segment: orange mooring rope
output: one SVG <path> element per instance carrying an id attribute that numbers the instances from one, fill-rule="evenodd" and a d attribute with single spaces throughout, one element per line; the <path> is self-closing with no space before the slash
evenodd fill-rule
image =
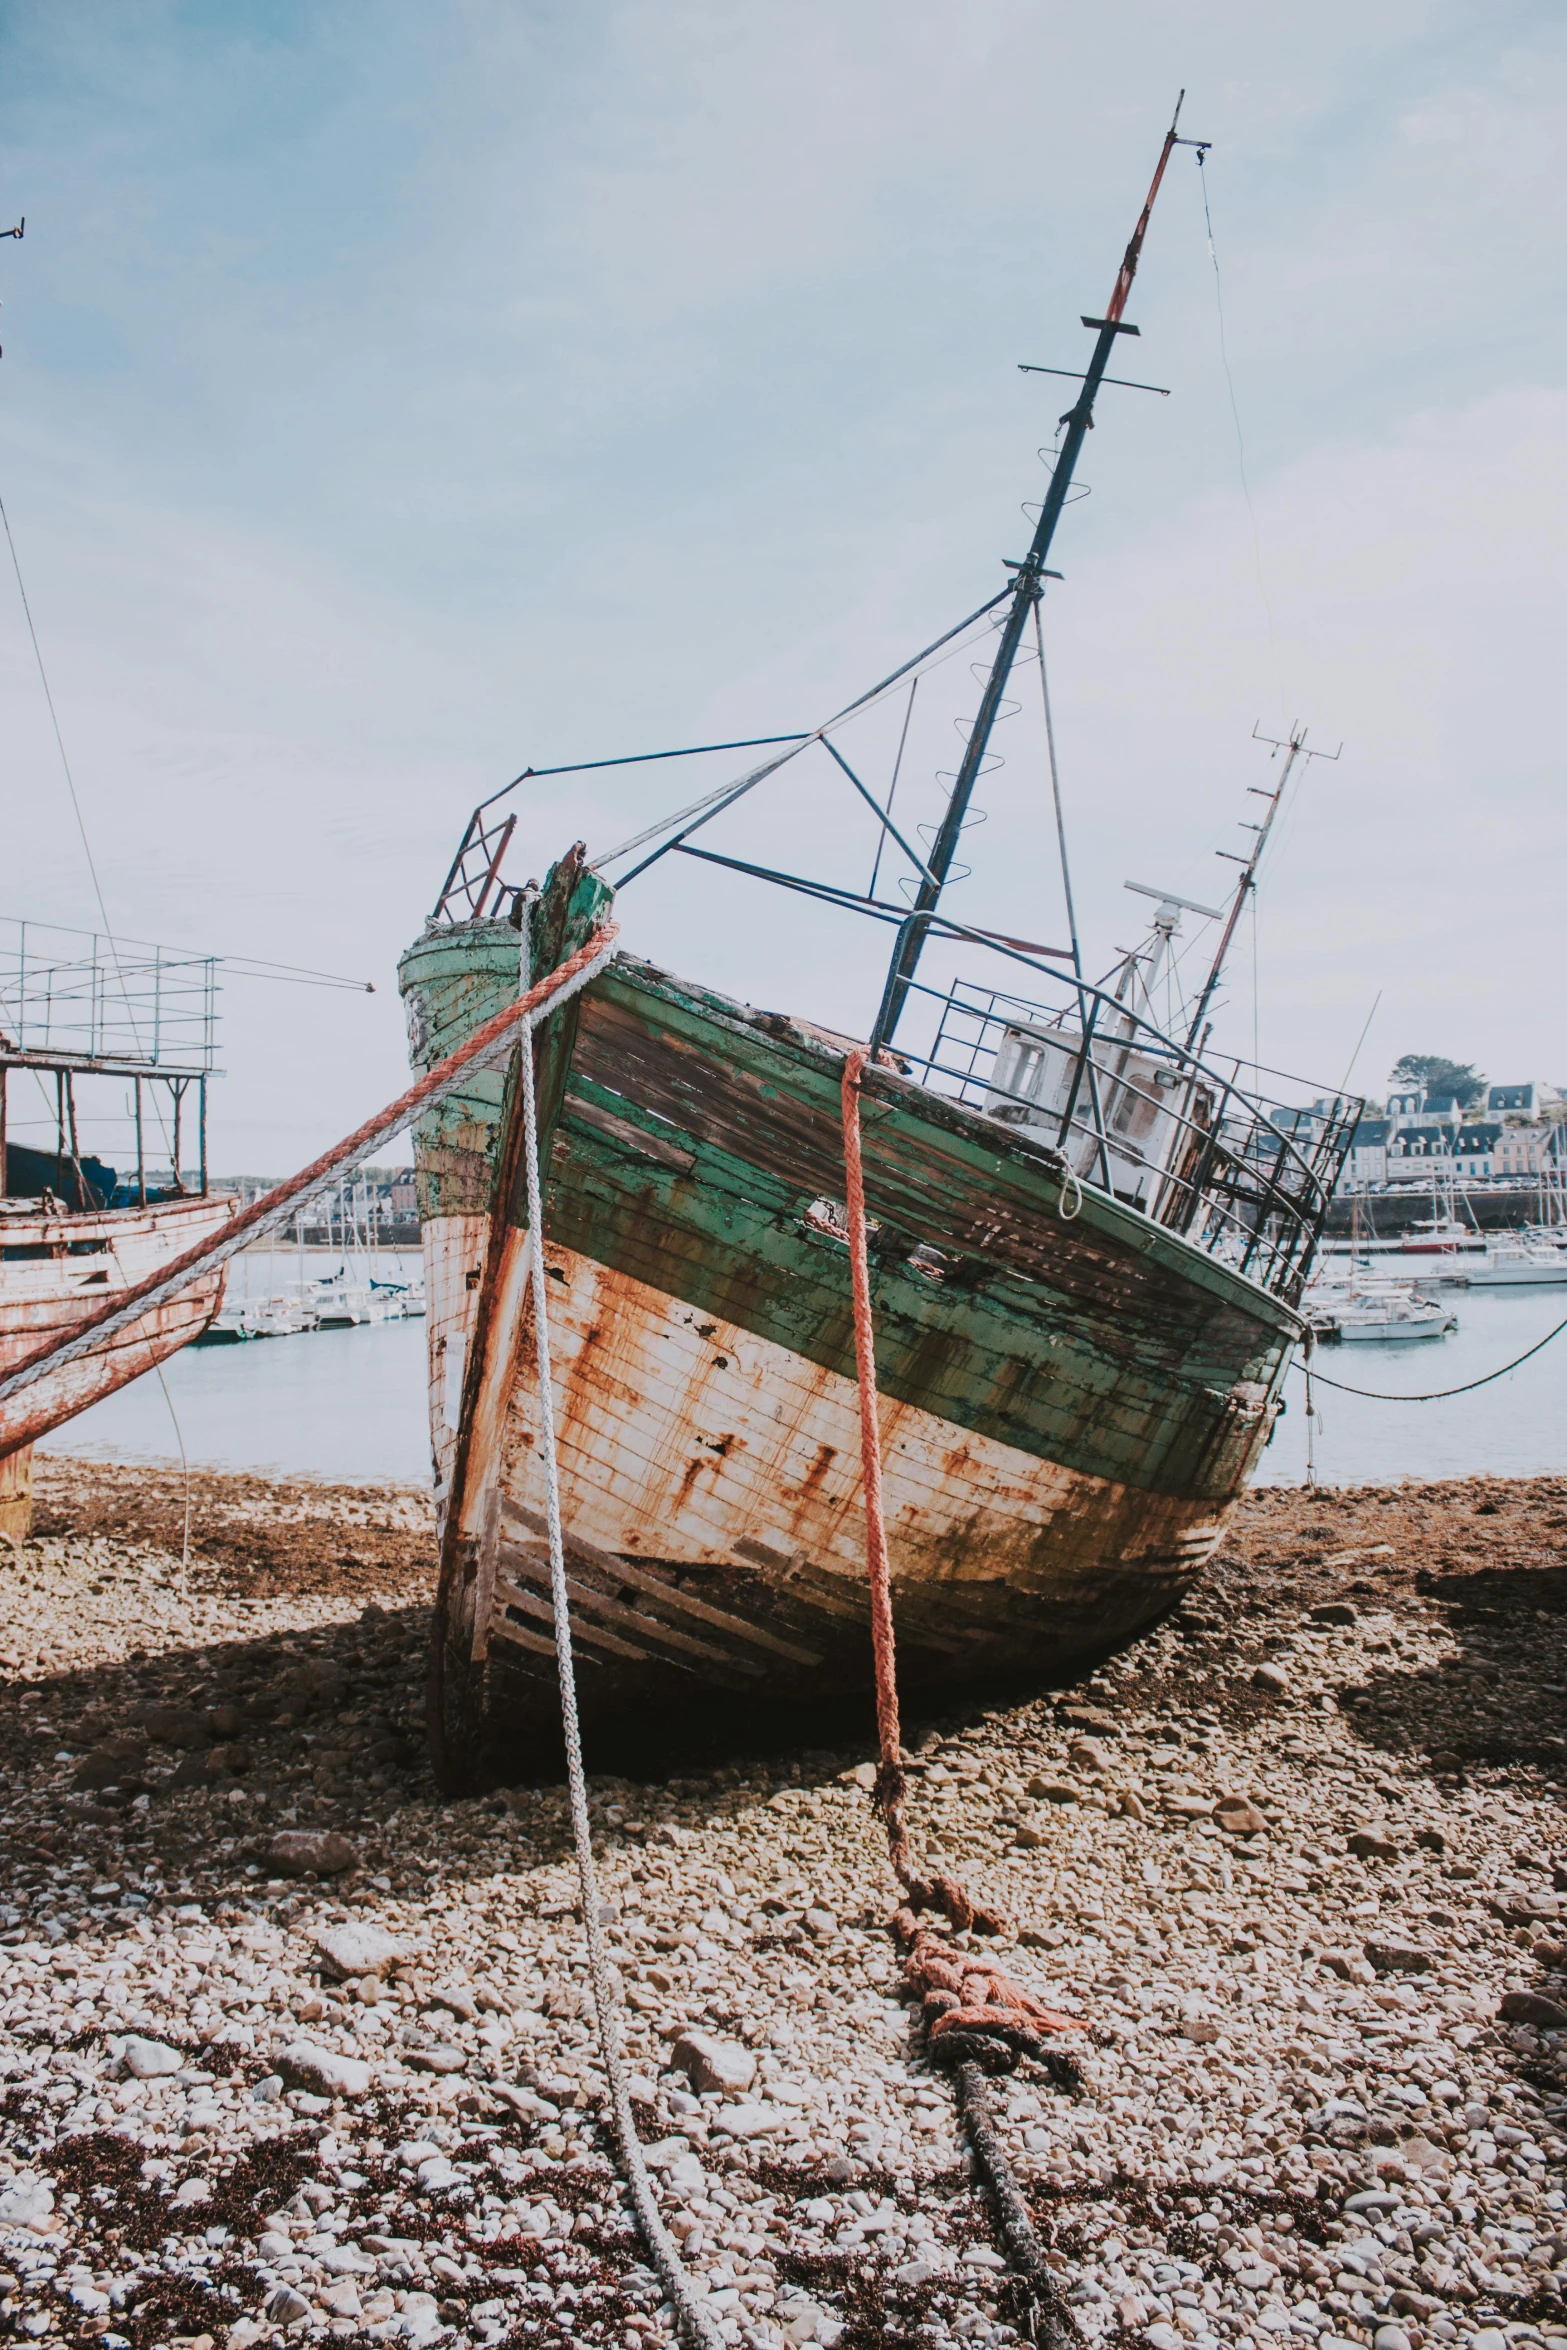
<path id="1" fill-rule="evenodd" d="M 942 1910 L 957 1928 L 1002 1934 L 1010 1929 L 1005 1914 L 978 1907 L 957 1880 L 942 1874 L 926 1879 L 917 1874 L 909 1847 L 889 1567 L 882 1490 L 882 1468 L 860 1126 L 859 1083 L 870 1056 L 858 1048 L 847 1056 L 842 1081 L 842 1114 L 846 1175 L 846 1197 L 854 1324 L 879 1751 L 877 1797 L 887 1834 L 891 1863 L 909 1898 L 895 1923 L 904 1942 L 915 1941 L 915 1912 L 923 1908 Z"/>
<path id="2" fill-rule="evenodd" d="M 942 1874 L 926 1879 L 916 1872 L 909 1846 L 886 1533 L 858 1088 L 870 1055 L 856 1048 L 846 1060 L 841 1086 L 846 1192 L 880 1762 L 876 1790 L 892 1866 L 907 1896 L 891 1923 L 905 1949 L 904 1975 L 921 2000 L 930 2060 L 951 2068 L 974 2157 L 994 2199 L 1002 2242 L 1016 2277 L 1016 2312 L 1024 2339 L 1052 2350 L 1070 2350 L 1082 2340 L 1054 2278 L 1014 2175 L 988 2101 L 985 2074 L 1009 2071 L 1027 2056 L 1065 2090 L 1080 2086 L 1080 2071 L 1070 2055 L 1044 2047 L 1040 2034 L 1073 2029 L 1072 2020 L 1048 2010 L 1006 1974 L 917 1923 L 919 1909 L 940 1909 L 958 1930 L 1009 1931 L 1003 1914 L 977 1906 L 957 1879 Z"/>

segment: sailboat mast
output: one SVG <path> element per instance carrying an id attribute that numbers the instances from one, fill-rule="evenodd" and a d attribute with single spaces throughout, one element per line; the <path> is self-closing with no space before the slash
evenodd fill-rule
<path id="1" fill-rule="evenodd" d="M 878 1023 L 878 1038 L 891 1041 L 944 888 L 1027 623 L 1043 592 L 1046 561 L 1086 434 L 1092 427 L 1095 401 L 1118 336 L 1140 332 L 1122 318 L 1152 213 L 1171 154 L 1178 144 L 1177 127 L 1184 90 L 1180 95 L 1142 211 L 1124 254 L 1104 318 L 1083 317 L 1083 325 L 1096 330 L 1096 342 L 1077 402 L 1064 420 L 1066 431 L 1028 554 L 1015 566 L 1016 579 L 994 659 L 942 823 L 936 835 L 909 921 L 901 928 Z"/>
<path id="2" fill-rule="evenodd" d="M 1304 746 L 1305 734 L 1290 732 L 1284 767 L 1256 835 L 1252 851 L 1245 862 L 1232 899 L 1221 938 L 1193 1016 L 1187 1039 L 1187 1051 L 1192 1049 L 1218 985 L 1244 908 L 1255 886 L 1257 871 L 1293 768 Z"/>
<path id="3" fill-rule="evenodd" d="M 1293 768 L 1300 758 L 1338 760 L 1343 747 L 1333 754 L 1306 749 L 1307 730 L 1295 723 L 1284 741 L 1262 737 L 1255 727 L 1253 737 L 1287 753 L 1276 789 L 1269 795 L 1256 786 L 1247 788 L 1270 803 L 1261 824 L 1253 828 L 1256 835 L 1252 851 L 1246 859 L 1233 859 L 1243 865 L 1215 956 L 1197 1003 L 1186 1040 L 1186 1052 L 1194 1049 L 1211 1002 L 1220 981 L 1233 939 L 1247 902 L 1254 891 L 1260 863 L 1286 791 Z M 1220 850 L 1219 856 L 1229 858 L 1231 853 Z"/>

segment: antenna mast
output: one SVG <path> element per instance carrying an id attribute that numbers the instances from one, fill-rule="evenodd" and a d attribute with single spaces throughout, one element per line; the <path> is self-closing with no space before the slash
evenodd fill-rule
<path id="1" fill-rule="evenodd" d="M 881 1042 L 891 1041 L 931 926 L 930 920 L 945 885 L 1024 631 L 1044 589 L 1048 554 L 1087 430 L 1092 428 L 1095 400 L 1119 335 L 1140 332 L 1122 319 L 1157 196 L 1173 150 L 1183 144 L 1205 149 L 1207 143 L 1177 137 L 1182 91 L 1142 211 L 1124 254 L 1104 318 L 1083 317 L 1083 325 L 1097 331 L 1097 341 L 1076 403 L 1063 419 L 1066 432 L 1029 550 L 1022 562 L 1007 565 L 1017 573 L 999 644 L 944 817 L 932 846 L 910 919 L 900 930 L 876 1031 Z"/>
<path id="2" fill-rule="evenodd" d="M 1262 737 L 1254 724 L 1253 739 L 1269 745 L 1276 756 L 1281 749 L 1287 753 L 1276 788 L 1270 793 L 1258 787 L 1247 787 L 1247 791 L 1268 801 L 1262 823 L 1252 827 L 1256 836 L 1252 851 L 1245 859 L 1221 850 L 1215 854 L 1243 865 L 1211 968 L 1196 1007 L 1186 1041 L 1187 1053 L 1194 1049 L 1211 1002 L 1221 978 L 1224 965 L 1247 900 L 1255 892 L 1257 872 L 1295 764 L 1300 759 L 1320 758 L 1337 761 L 1344 745 L 1332 754 L 1307 749 L 1307 730 L 1296 722 L 1284 740 Z"/>

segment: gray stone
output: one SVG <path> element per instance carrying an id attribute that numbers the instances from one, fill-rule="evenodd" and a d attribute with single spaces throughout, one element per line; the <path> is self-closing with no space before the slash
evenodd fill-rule
<path id="1" fill-rule="evenodd" d="M 264 2302 L 263 2315 L 273 2323 L 287 2325 L 309 2316 L 311 2309 L 310 2301 L 289 2284 L 279 2284 Z"/>
<path id="2" fill-rule="evenodd" d="M 746 2139 L 763 2136 L 784 2126 L 785 2116 L 778 2109 L 764 2103 L 740 2103 L 720 2109 L 713 2118 L 713 2128 L 718 2132 L 732 2137 Z"/>
<path id="3" fill-rule="evenodd" d="M 405 1954 L 403 1945 L 377 1925 L 359 1921 L 320 1929 L 312 1937 L 314 1948 L 327 1967 L 338 1979 L 384 1978 Z"/>
<path id="4" fill-rule="evenodd" d="M 749 2049 L 736 2042 L 726 2041 L 702 2030 L 686 2030 L 676 2039 L 670 2055 L 671 2067 L 686 2072 L 699 2092 L 717 2091 L 737 2095 L 750 2087 L 756 2076 L 756 2059 Z"/>
<path id="5" fill-rule="evenodd" d="M 285 1830 L 274 1836 L 264 1849 L 264 1859 L 277 1873 L 287 1876 L 300 1876 L 312 1872 L 321 1876 L 337 1875 L 357 1866 L 359 1857 L 353 1845 L 337 1831 Z"/>
<path id="6" fill-rule="evenodd" d="M 33 2227 L 48 2220 L 54 2205 L 54 2189 L 46 2180 L 25 2177 L 15 2181 L 0 2194 L 0 2224 L 22 2227 Z"/>
<path id="7" fill-rule="evenodd" d="M 1365 1945 L 1365 1955 L 1377 1972 L 1420 1973 L 1428 1971 L 1432 1964 L 1431 1954 L 1417 1947 L 1398 1943 L 1368 1941 Z"/>
<path id="8" fill-rule="evenodd" d="M 175 2074 L 181 2070 L 187 2060 L 178 2051 L 164 2044 L 132 2034 L 123 2041 L 122 2058 L 126 2069 L 133 2077 L 144 2080 Z"/>
<path id="9" fill-rule="evenodd" d="M 285 2078 L 326 2096 L 358 2098 L 368 2094 L 371 2086 L 371 2071 L 367 2063 L 306 2041 L 296 2041 L 283 2050 L 277 2061 Z"/>
<path id="10" fill-rule="evenodd" d="M 1504 1993 L 1499 2005 L 1499 2014 L 1505 2020 L 1556 2030 L 1567 2028 L 1567 2007 L 1549 1997 L 1523 1989 L 1513 1989 Z"/>
<path id="11" fill-rule="evenodd" d="M 438 2075 L 455 2074 L 466 2069 L 468 2058 L 462 2049 L 446 2044 L 431 2047 L 409 2049 L 404 2052 L 404 2060 L 412 2069 Z"/>
<path id="12" fill-rule="evenodd" d="M 1265 1662 L 1256 1666 L 1251 1675 L 1252 1685 L 1276 1695 L 1285 1695 L 1290 1689 L 1289 1675 L 1279 1666 Z"/>

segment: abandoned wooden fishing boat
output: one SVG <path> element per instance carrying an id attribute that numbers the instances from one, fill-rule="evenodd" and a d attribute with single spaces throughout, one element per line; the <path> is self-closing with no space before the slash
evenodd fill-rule
<path id="1" fill-rule="evenodd" d="M 1270 1431 L 1300 1320 L 1297 1301 L 1358 1106 L 1344 1097 L 1271 1101 L 1208 1053 L 1206 1021 L 1233 918 L 1192 1018 L 1171 1034 L 1152 1015 L 1184 904 L 1159 892 L 1152 936 L 1099 985 L 1085 977 L 1080 949 L 1046 950 L 957 922 L 939 906 L 1007 688 L 1035 622 L 1052 538 L 1116 335 L 1173 129 L 1071 411 L 1029 552 L 1000 595 L 828 725 L 775 743 L 762 764 L 609 854 L 561 856 L 540 892 L 501 877 L 515 817 L 476 810 L 432 917 L 400 968 L 416 1065 L 426 1069 L 606 924 L 618 890 L 664 855 L 680 854 L 889 924 L 894 949 L 860 1084 L 887 1519 L 902 1684 L 911 1691 L 1043 1669 L 1120 1639 L 1168 1607 L 1201 1570 Z M 703 1705 L 736 1718 L 869 1692 L 871 1665 L 840 1088 L 853 1037 L 740 1002 L 621 950 L 534 1038 L 558 1462 L 582 1721 L 601 1758 Z M 448 1785 L 499 1777 L 547 1751 L 558 1718 L 517 1069 L 476 1077 L 414 1131 L 426 1263 L 432 1451 L 443 1525 L 432 1669 L 432 1735 Z M 692 835 L 791 760 L 834 760 L 912 870 L 905 901 L 698 849 Z M 915 849 L 842 751 L 847 729 L 915 686 L 964 640 L 998 640 L 929 851 Z M 938 985 L 919 973 L 938 946 L 949 967 Z"/>
<path id="2" fill-rule="evenodd" d="M 0 925 L 0 1379 L 50 1341 L 61 1341 L 118 1294 L 142 1282 L 229 1222 L 233 1202 L 207 1190 L 205 1096 L 213 1052 L 215 967 L 159 952 L 153 964 L 96 938 L 88 949 L 41 924 Z M 41 1437 L 161 1362 L 205 1330 L 222 1301 L 226 1273 L 221 1264 L 105 1337 L 104 1342 L 0 1401 L 0 1535 L 25 1540 L 31 1522 L 32 1448 Z M 116 1117 L 129 1094 L 135 1169 L 123 1175 L 89 1151 L 83 1138 L 84 1103 L 106 1087 Z M 195 1108 L 197 1168 L 179 1174 L 191 1107 Z M 166 1177 L 149 1169 L 149 1127 L 173 1162 Z"/>

